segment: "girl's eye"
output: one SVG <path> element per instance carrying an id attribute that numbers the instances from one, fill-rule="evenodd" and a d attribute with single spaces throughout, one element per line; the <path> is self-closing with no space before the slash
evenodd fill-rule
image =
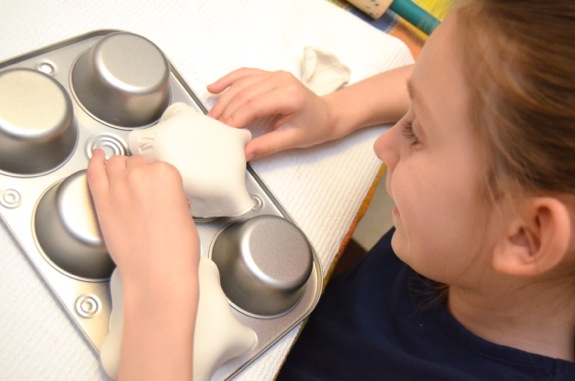
<path id="1" fill-rule="evenodd" d="M 411 147 L 416 145 L 420 143 L 419 139 L 418 138 L 415 134 L 413 130 L 413 121 L 404 121 L 401 126 L 401 132 L 403 136 L 407 139 L 410 144 Z"/>

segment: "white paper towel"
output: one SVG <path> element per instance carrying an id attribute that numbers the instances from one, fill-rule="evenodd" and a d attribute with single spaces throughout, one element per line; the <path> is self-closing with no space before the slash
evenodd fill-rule
<path id="1" fill-rule="evenodd" d="M 120 29 L 143 35 L 160 47 L 189 84 L 202 99 L 207 100 L 208 96 L 205 86 L 231 70 L 244 66 L 273 70 L 286 70 L 298 75 L 303 46 L 309 45 L 332 52 L 351 69 L 351 83 L 381 71 L 413 62 L 408 49 L 399 41 L 386 35 L 325 0 L 294 0 L 290 1 L 242 0 L 219 2 L 208 0 L 125 1 L 109 0 L 82 2 L 67 0 L 44 1 L 22 0 L 1 0 L 0 5 L 0 61 L 97 29 Z M 372 150 L 374 138 L 384 130 L 380 127 L 362 131 L 340 141 L 309 149 L 286 152 L 252 163 L 259 174 L 311 241 L 325 271 L 332 262 L 380 166 Z M 106 380 L 96 356 L 11 237 L 4 225 L 0 223 L 0 288 L 3 294 L 0 300 L 0 380 L 81 380 Z M 237 376 L 238 380 L 272 380 L 297 334 L 296 327 L 260 358 Z"/>

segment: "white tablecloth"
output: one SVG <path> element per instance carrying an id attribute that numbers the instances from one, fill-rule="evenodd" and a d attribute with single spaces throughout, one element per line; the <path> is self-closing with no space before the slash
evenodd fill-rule
<path id="1" fill-rule="evenodd" d="M 274 70 L 283 69 L 298 75 L 304 45 L 308 45 L 335 53 L 352 71 L 352 83 L 383 70 L 410 63 L 412 59 L 408 49 L 399 41 L 386 35 L 325 0 L 239 0 L 219 2 L 211 0 L 170 0 L 162 1 L 128 0 L 70 1 L 1 0 L 0 5 L 0 61 L 97 29 L 120 29 L 143 35 L 158 45 L 199 96 L 210 105 L 205 86 L 229 71 L 244 66 Z M 343 140 L 310 149 L 287 152 L 252 163 L 263 179 L 311 241 L 320 259 L 324 271 L 329 268 L 380 166 L 372 150 L 373 140 L 385 127 L 363 130 Z M 0 380 L 105 380 L 96 355 L 73 324 L 12 238 L 4 225 L 0 225 Z M 273 379 L 300 327 L 294 329 L 236 378 L 244 380 L 268 380 Z"/>

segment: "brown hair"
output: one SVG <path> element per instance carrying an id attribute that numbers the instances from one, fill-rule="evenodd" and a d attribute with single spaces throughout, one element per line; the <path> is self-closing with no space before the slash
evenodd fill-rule
<path id="1" fill-rule="evenodd" d="M 455 7 L 459 40 L 465 73 L 470 84 L 471 94 L 470 116 L 476 130 L 480 146 L 484 153 L 486 172 L 485 191 L 491 200 L 506 196 L 514 197 L 519 192 L 529 195 L 551 194 L 575 196 L 575 0 L 462 0 Z"/>

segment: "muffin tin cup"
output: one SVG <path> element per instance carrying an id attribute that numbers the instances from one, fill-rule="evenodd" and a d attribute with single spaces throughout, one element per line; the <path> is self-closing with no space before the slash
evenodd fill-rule
<path id="1" fill-rule="evenodd" d="M 103 121 L 119 127 L 129 128 L 145 126 L 157 121 L 169 103 L 169 83 L 170 67 L 162 52 L 150 41 L 140 36 L 126 33 L 113 33 L 104 37 L 79 57 L 72 68 L 72 88 L 81 105 L 90 113 Z"/>
<path id="2" fill-rule="evenodd" d="M 86 172 L 80 171 L 68 177 L 63 181 L 52 186 L 42 197 L 36 209 L 34 217 L 34 228 L 39 247 L 49 261 L 58 269 L 73 277 L 77 277 L 89 280 L 108 280 L 115 266 L 114 262 L 109 255 L 102 239 L 87 183 Z"/>
<path id="3" fill-rule="evenodd" d="M 0 170 L 16 175 L 33 175 L 50 171 L 64 163 L 74 150 L 78 135 L 77 127 L 73 115 L 72 102 L 64 87 L 59 83 L 49 76 L 41 72 L 24 68 L 16 68 L 0 72 Z"/>
<path id="4" fill-rule="evenodd" d="M 158 48 L 143 37 L 120 31 L 96 31 L 0 63 L 0 216 L 25 254 L 90 344 L 98 351 L 107 334 L 111 309 L 109 277 L 114 265 L 102 244 L 85 181 L 85 170 L 93 149 L 101 147 L 108 155 L 128 154 L 127 139 L 130 131 L 153 125 L 169 104 L 184 102 L 204 114 L 207 110 Z M 247 189 L 254 202 L 253 208 L 239 217 L 196 219 L 202 256 L 220 257 L 218 246 L 227 246 L 225 256 L 234 266 L 219 263 L 222 285 L 227 292 L 232 312 L 240 322 L 254 330 L 257 336 L 257 344 L 248 352 L 223 364 L 211 380 L 228 379 L 244 368 L 307 316 L 320 298 L 322 280 L 321 268 L 312 247 L 249 164 L 245 176 Z M 133 93 L 126 83 L 130 82 L 129 75 L 122 74 L 125 68 L 142 71 L 137 76 L 141 82 Z M 130 53 L 129 49 L 113 50 L 110 41 L 123 47 L 127 40 L 141 47 Z M 113 60 L 100 65 L 93 57 L 115 51 Z M 102 73 L 102 68 L 117 73 L 121 86 Z M 2 105 L 34 99 L 20 108 L 11 107 L 11 113 Z M 19 76 L 37 85 L 31 86 L 11 83 Z M 27 117 L 35 118 L 34 129 L 23 122 Z M 233 294 L 233 288 L 243 288 L 244 297 Z M 44 110 L 45 119 L 33 114 L 33 110 Z M 253 245 L 247 251 L 237 242 L 247 242 Z M 255 233 L 274 224 L 273 232 Z M 234 273 L 233 266 L 243 269 L 243 275 Z M 121 62 L 136 57 L 139 64 Z M 283 268 L 289 269 L 286 277 L 277 271 Z M 281 244 L 281 236 L 291 237 Z M 266 255 L 272 260 L 259 262 Z M 250 304 L 249 299 L 264 301 Z M 115 99 L 112 105 L 105 102 Z"/>
<path id="5" fill-rule="evenodd" d="M 224 292 L 232 303 L 244 313 L 262 318 L 273 317 L 290 311 L 299 301 L 305 290 L 305 286 L 311 274 L 313 262 L 313 255 L 311 247 L 301 230 L 288 220 L 274 215 L 260 215 L 249 219 L 236 221 L 227 226 L 215 237 L 211 252 L 211 257 L 218 267 L 221 275 L 221 284 Z"/>

